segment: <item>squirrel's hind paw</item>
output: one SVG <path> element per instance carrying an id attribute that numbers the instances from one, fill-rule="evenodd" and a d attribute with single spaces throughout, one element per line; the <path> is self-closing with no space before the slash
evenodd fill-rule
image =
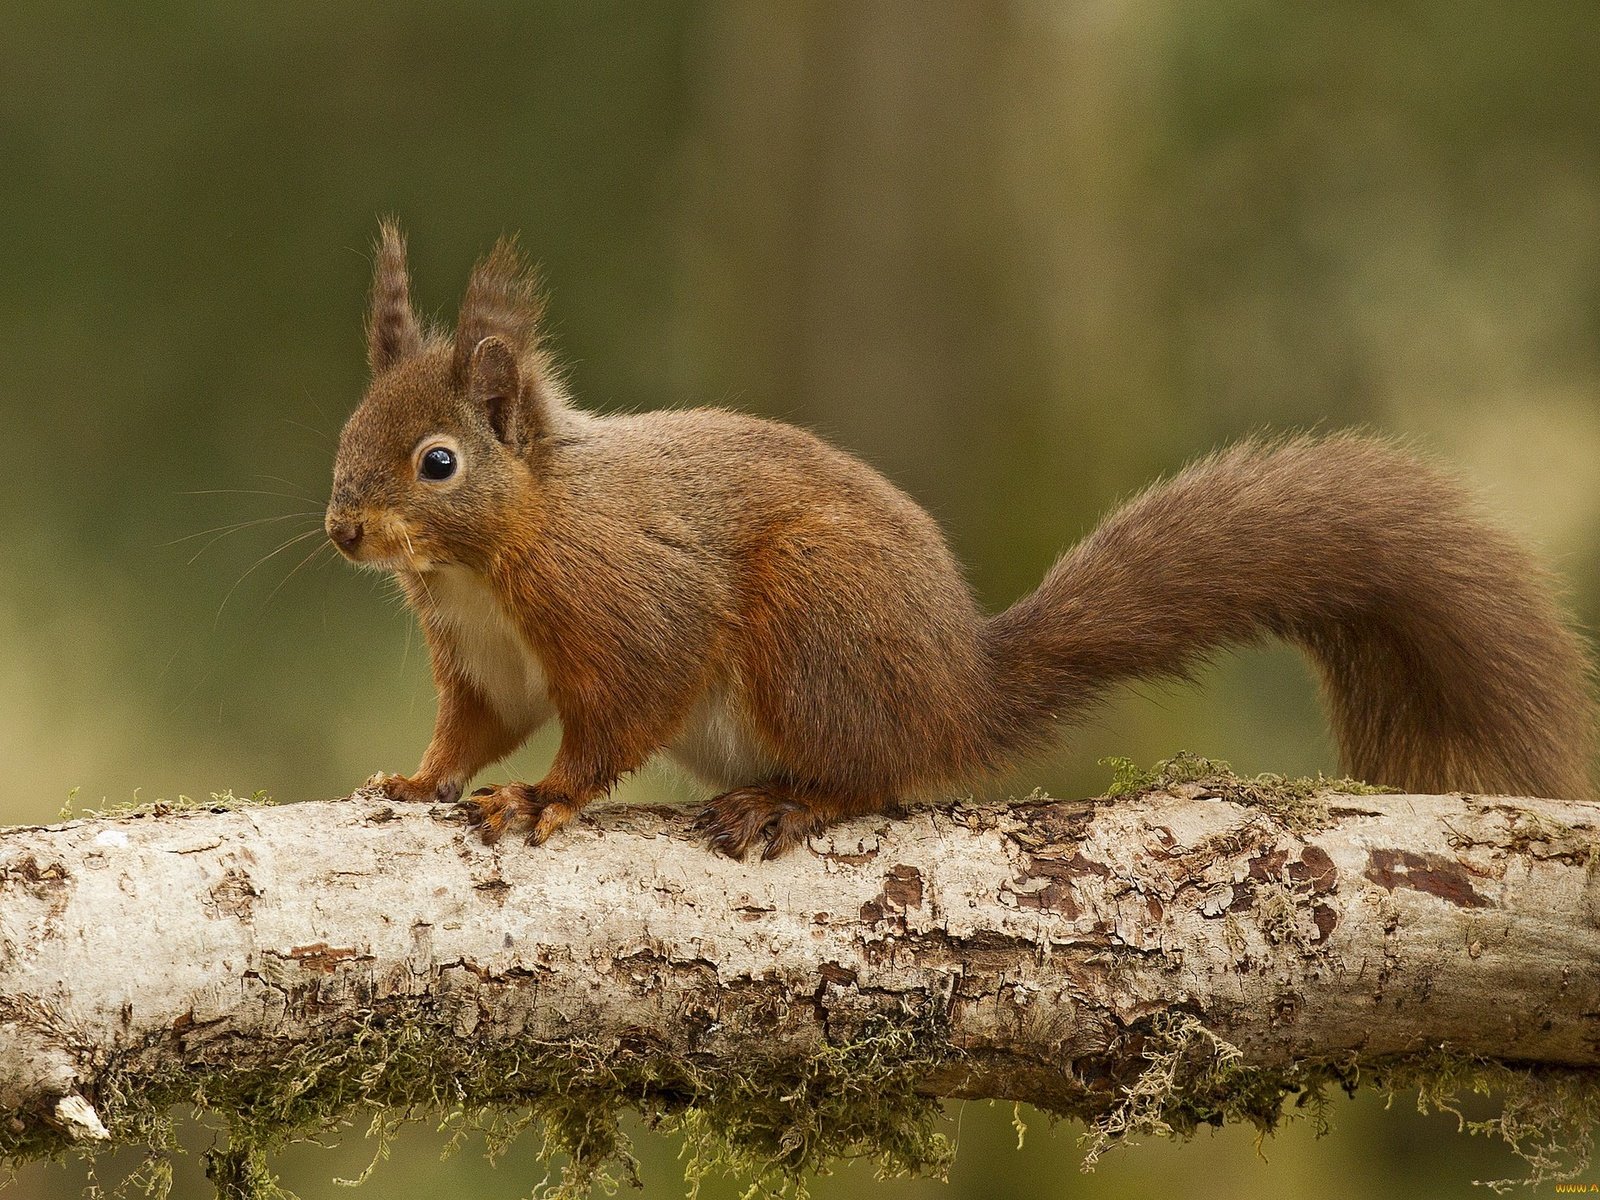
<path id="1" fill-rule="evenodd" d="M 767 785 L 753 785 L 724 793 L 707 802 L 696 820 L 696 827 L 706 835 L 711 849 L 742 861 L 751 850 L 760 845 L 762 860 L 773 859 L 805 841 L 808 836 L 828 823 L 826 817 L 781 788 Z"/>

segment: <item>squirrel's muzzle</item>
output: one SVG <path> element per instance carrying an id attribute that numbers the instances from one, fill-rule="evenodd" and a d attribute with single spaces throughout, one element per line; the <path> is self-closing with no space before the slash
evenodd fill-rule
<path id="1" fill-rule="evenodd" d="M 339 550 L 348 556 L 353 554 L 363 537 L 363 524 L 358 521 L 335 521 L 330 518 L 326 524 L 327 533 Z"/>

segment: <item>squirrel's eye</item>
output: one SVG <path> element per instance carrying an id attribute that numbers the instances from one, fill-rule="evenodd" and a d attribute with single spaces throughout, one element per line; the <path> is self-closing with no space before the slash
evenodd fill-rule
<path id="1" fill-rule="evenodd" d="M 450 478 L 457 470 L 457 459 L 454 453 L 443 447 L 436 447 L 429 450 L 422 456 L 420 464 L 420 474 L 425 480 L 440 481 Z"/>

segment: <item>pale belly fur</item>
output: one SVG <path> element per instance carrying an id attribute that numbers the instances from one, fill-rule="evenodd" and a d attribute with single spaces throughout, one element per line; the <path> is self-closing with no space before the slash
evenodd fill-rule
<path id="1" fill-rule="evenodd" d="M 510 619 L 482 577 L 464 567 L 437 568 L 427 576 L 427 588 L 439 618 L 455 646 L 457 660 L 468 677 L 499 716 L 517 732 L 531 733 L 554 715 L 543 665 Z"/>
<path id="2" fill-rule="evenodd" d="M 426 583 L 437 615 L 452 639 L 460 665 L 494 710 L 515 730 L 529 735 L 554 715 L 544 666 L 479 574 L 462 567 L 443 567 L 429 573 Z M 724 685 L 702 693 L 664 750 L 685 769 L 713 786 L 730 787 L 759 781 L 772 775 L 775 765 L 758 739 L 732 688 Z"/>
<path id="3" fill-rule="evenodd" d="M 672 758 L 691 773 L 713 786 L 727 788 L 759 782 L 774 775 L 776 764 L 757 736 L 732 687 L 722 686 L 702 694 L 667 748 Z"/>

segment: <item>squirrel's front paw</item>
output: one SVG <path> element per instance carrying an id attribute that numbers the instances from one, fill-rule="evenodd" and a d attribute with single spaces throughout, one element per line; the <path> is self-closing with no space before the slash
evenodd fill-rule
<path id="1" fill-rule="evenodd" d="M 452 780 L 428 781 L 380 771 L 371 776 L 364 786 L 380 790 L 384 795 L 393 800 L 426 803 L 452 803 L 460 797 L 461 783 Z"/>
<path id="2" fill-rule="evenodd" d="M 512 825 L 526 820 L 533 822 L 527 840 L 534 845 L 543 844 L 558 830 L 572 821 L 580 808 L 567 797 L 538 785 L 511 783 L 494 787 L 481 788 L 465 801 L 468 823 L 479 831 L 484 841 L 489 844 L 497 842 Z"/>

